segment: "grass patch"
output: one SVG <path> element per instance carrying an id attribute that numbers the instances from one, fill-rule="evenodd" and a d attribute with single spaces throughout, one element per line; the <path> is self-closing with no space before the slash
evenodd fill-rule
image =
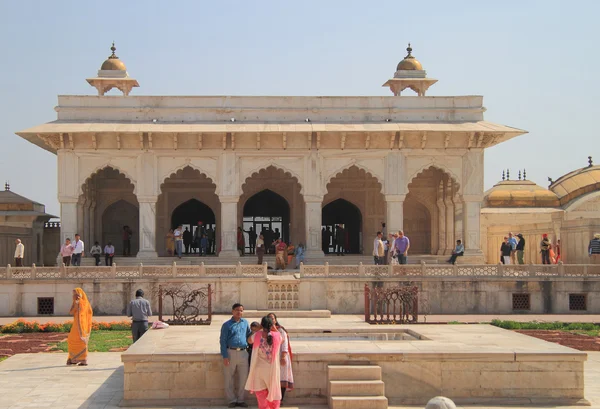
<path id="1" fill-rule="evenodd" d="M 492 320 L 491 325 L 493 325 L 504 329 L 515 330 L 552 330 L 569 331 L 597 337 L 600 332 L 600 325 L 591 323 L 571 323 L 553 322 L 549 323 L 529 322 L 503 321 L 501 320 Z"/>
<path id="2" fill-rule="evenodd" d="M 9 358 L 8 356 L 0 356 L 0 362 L 1 362 Z"/>
<path id="3" fill-rule="evenodd" d="M 111 330 L 109 331 L 92 331 L 88 347 L 88 352 L 107 352 L 111 349 L 116 348 L 127 348 L 132 344 L 131 331 L 119 331 Z M 68 348 L 67 341 L 57 343 L 51 350 L 67 352 Z"/>

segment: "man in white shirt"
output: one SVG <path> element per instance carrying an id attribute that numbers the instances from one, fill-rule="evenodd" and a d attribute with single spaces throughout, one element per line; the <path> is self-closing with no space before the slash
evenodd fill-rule
<path id="1" fill-rule="evenodd" d="M 379 230 L 376 237 L 374 241 L 373 253 L 374 261 L 375 265 L 382 265 L 383 263 L 382 261 L 385 253 L 384 252 L 384 245 L 381 239 L 382 238 L 382 234 Z"/>
<path id="2" fill-rule="evenodd" d="M 175 249 L 179 259 L 181 259 L 182 254 L 183 250 L 183 226 L 179 225 L 177 229 L 174 232 Z"/>
<path id="3" fill-rule="evenodd" d="M 22 267 L 23 265 L 24 251 L 24 246 L 21 241 L 20 239 L 16 239 L 16 246 L 14 258 L 15 258 L 15 266 L 18 267 Z"/>
<path id="4" fill-rule="evenodd" d="M 80 236 L 81 235 L 77 234 L 75 236 L 75 240 L 72 244 L 73 249 L 72 260 L 71 262 L 72 266 L 80 266 L 81 264 L 81 257 L 84 256 L 84 242 L 80 240 Z"/>

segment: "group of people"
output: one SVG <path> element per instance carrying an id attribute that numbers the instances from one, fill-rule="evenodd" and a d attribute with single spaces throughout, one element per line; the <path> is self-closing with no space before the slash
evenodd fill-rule
<path id="1" fill-rule="evenodd" d="M 62 259 L 62 263 L 67 266 L 81 266 L 81 259 L 85 254 L 85 245 L 79 234 L 76 234 L 73 242 L 70 238 L 66 238 L 64 243 L 61 246 L 59 255 Z M 115 248 L 110 241 L 105 245 L 104 249 L 101 248 L 100 243 L 96 241 L 90 250 L 90 254 L 94 257 L 96 267 L 101 264 L 100 259 L 103 253 L 105 257 L 105 265 L 110 266 L 112 265 L 115 252 Z"/>
<path id="2" fill-rule="evenodd" d="M 514 264 L 524 265 L 525 249 L 526 240 L 521 232 L 515 235 L 510 231 L 507 236 L 504 237 L 500 249 L 500 262 L 505 265 Z M 541 241 L 539 245 L 542 260 L 542 264 L 555 264 L 559 262 L 561 258 L 561 243 L 559 238 L 554 245 L 550 240 L 547 233 L 543 233 Z"/>
<path id="3" fill-rule="evenodd" d="M 286 391 L 294 388 L 294 383 L 292 367 L 292 351 L 288 332 L 281 324 L 273 312 L 261 318 L 261 323 L 254 322 L 250 325 L 243 317 L 244 307 L 239 303 L 232 305 L 232 317 L 222 325 L 220 336 L 220 351 L 223 359 L 225 392 L 229 408 L 240 407 L 249 407 L 245 400 L 246 390 L 256 395 L 259 409 L 278 409 L 285 395 Z"/>
<path id="4" fill-rule="evenodd" d="M 334 252 L 337 256 L 342 256 L 350 251 L 349 236 L 346 230 L 341 223 L 334 227 L 334 230 L 331 229 L 331 226 L 323 227 L 321 231 L 322 245 L 322 251 L 326 254 L 330 254 L 330 246 L 333 246 Z"/>
<path id="5" fill-rule="evenodd" d="M 216 254 L 215 235 L 215 229 L 211 226 L 206 227 L 200 220 L 197 226 L 193 233 L 187 227 L 183 228 L 183 225 L 179 225 L 174 229 L 170 229 L 166 236 L 166 248 L 168 256 L 176 256 L 180 259 L 185 250 L 186 255 L 191 253 L 200 256 L 206 256 L 209 254 Z"/>
<path id="6" fill-rule="evenodd" d="M 246 242 L 244 233 L 248 233 L 249 254 L 259 254 L 258 248 L 262 249 L 263 254 L 276 254 L 276 244 L 278 240 L 283 241 L 283 239 L 279 227 L 272 230 L 268 227 L 265 227 L 258 235 L 252 226 L 249 230 L 245 230 L 241 227 L 238 227 L 237 238 L 237 248 L 241 256 L 245 256 L 246 250 Z M 259 243 L 263 244 L 259 248 Z"/>
<path id="7" fill-rule="evenodd" d="M 401 230 L 396 233 L 390 233 L 388 237 L 385 237 L 385 234 L 382 230 L 377 232 L 373 247 L 374 265 L 400 264 L 407 264 L 407 257 L 410 246 L 410 241 L 408 237 L 403 234 L 405 233 Z M 383 222 L 381 226 L 385 228 L 385 224 Z"/>

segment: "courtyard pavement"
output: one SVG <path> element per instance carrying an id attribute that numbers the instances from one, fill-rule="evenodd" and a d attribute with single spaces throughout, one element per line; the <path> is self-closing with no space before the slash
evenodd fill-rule
<path id="1" fill-rule="evenodd" d="M 65 367 L 67 354 L 63 353 L 18 354 L 0 363 L 0 409 L 48 408 L 61 409 L 117 409 L 123 395 L 123 366 L 120 360 L 120 353 L 91 353 L 89 357 L 90 367 Z M 600 409 L 600 352 L 590 352 L 585 367 L 585 396 L 592 404 L 591 409 Z M 487 406 L 459 406 L 460 408 L 483 409 L 500 409 L 500 406 Z M 325 409 L 327 406 L 287 406 L 282 407 L 305 409 Z M 418 408 L 415 406 L 390 406 L 395 409 Z M 535 406 L 539 409 L 556 409 L 556 406 Z M 573 409 L 582 407 L 565 406 L 561 409 Z M 524 406 L 511 406 L 510 408 L 529 408 Z M 164 409 L 175 409 L 175 407 L 160 407 Z"/>

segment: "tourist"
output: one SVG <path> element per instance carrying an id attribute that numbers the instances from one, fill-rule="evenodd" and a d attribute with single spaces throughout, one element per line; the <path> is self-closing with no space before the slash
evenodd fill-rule
<path id="1" fill-rule="evenodd" d="M 275 314 L 271 312 L 268 316 L 272 321 L 281 336 L 280 359 L 280 375 L 281 397 L 281 401 L 283 401 L 286 391 L 294 389 L 294 381 L 292 367 L 292 358 L 293 358 L 290 340 L 287 330 L 279 323 Z"/>
<path id="2" fill-rule="evenodd" d="M 249 407 L 245 402 L 245 387 L 248 376 L 248 338 L 251 334 L 251 331 L 246 320 L 242 318 L 244 308 L 242 304 L 237 303 L 232 306 L 232 318 L 222 324 L 220 335 L 220 352 L 223 359 L 224 371 L 224 385 L 225 393 L 229 408 L 240 407 Z M 237 375 L 237 388 L 234 384 L 234 379 Z"/>
<path id="3" fill-rule="evenodd" d="M 130 227 L 126 225 L 126 226 L 123 227 L 123 256 L 131 256 L 131 238 L 133 234 L 133 233 Z"/>
<path id="4" fill-rule="evenodd" d="M 511 264 L 516 264 L 516 251 L 517 241 L 512 232 L 508 232 L 508 241 L 512 248 L 510 256 L 511 262 Z"/>
<path id="5" fill-rule="evenodd" d="M 332 242 L 333 232 L 331 229 L 331 226 L 327 226 L 326 237 L 326 249 L 325 254 L 329 254 L 331 249 Z"/>
<path id="6" fill-rule="evenodd" d="M 73 250 L 72 258 L 71 262 L 73 266 L 80 266 L 81 264 L 81 259 L 84 255 L 84 248 L 85 250 L 84 242 L 80 239 L 80 235 L 79 234 L 75 234 L 75 240 L 72 244 Z"/>
<path id="7" fill-rule="evenodd" d="M 282 269 L 280 270 L 285 270 L 286 264 L 286 254 L 287 246 L 281 239 L 277 239 L 275 243 L 276 266 L 276 270 Z"/>
<path id="8" fill-rule="evenodd" d="M 457 257 L 465 255 L 464 254 L 464 245 L 463 245 L 461 240 L 457 240 L 455 249 L 454 249 L 450 258 L 447 262 L 452 264 L 456 264 L 456 261 Z"/>
<path id="9" fill-rule="evenodd" d="M 148 317 L 152 316 L 151 306 L 148 300 L 144 299 L 144 292 L 142 289 L 138 289 L 135 294 L 136 298 L 129 303 L 127 307 L 127 316 L 132 318 L 132 326 L 131 326 L 133 342 L 134 343 L 142 336 L 143 336 L 148 329 Z"/>
<path id="10" fill-rule="evenodd" d="M 393 264 L 396 262 L 395 255 L 395 240 L 398 234 L 394 233 L 390 233 L 389 235 L 388 242 L 389 243 L 388 248 L 387 260 L 387 264 Z"/>
<path id="11" fill-rule="evenodd" d="M 215 231 L 212 227 L 211 225 L 207 230 L 208 249 L 208 253 L 213 254 L 215 254 L 215 247 L 214 249 L 215 241 Z"/>
<path id="12" fill-rule="evenodd" d="M 258 237 L 256 245 L 257 263 L 260 266 L 263 262 L 263 257 L 265 253 L 265 248 L 264 235 L 261 233 Z"/>
<path id="13" fill-rule="evenodd" d="M 191 243 L 192 245 L 193 238 L 192 234 L 186 226 L 185 229 L 183 233 L 183 243 L 185 250 L 185 254 L 189 256 L 190 248 Z"/>
<path id="14" fill-rule="evenodd" d="M 254 321 L 250 324 L 251 335 L 249 336 L 251 337 L 257 332 L 261 330 L 262 328 L 258 322 Z M 250 343 L 247 348 L 248 356 L 248 362 L 249 368 L 251 364 L 252 352 L 252 346 Z"/>
<path id="15" fill-rule="evenodd" d="M 517 259 L 519 265 L 523 265 L 524 263 L 524 253 L 525 245 L 526 241 L 521 233 L 518 233 L 517 236 L 519 240 L 516 247 Z"/>
<path id="16" fill-rule="evenodd" d="M 208 251 L 208 238 L 207 240 L 206 234 L 203 234 L 200 240 L 200 246 L 199 251 L 201 256 L 206 256 Z"/>
<path id="17" fill-rule="evenodd" d="M 291 242 L 287 247 L 286 252 L 287 250 L 286 265 L 292 265 L 293 260 L 295 253 L 295 247 Z"/>
<path id="18" fill-rule="evenodd" d="M 345 230 L 342 226 L 342 224 L 338 224 L 336 228 L 335 237 L 335 248 L 336 254 L 337 256 L 344 255 L 345 235 Z"/>
<path id="19" fill-rule="evenodd" d="M 593 238 L 589 243 L 588 248 L 588 252 L 590 259 L 591 264 L 600 264 L 600 233 L 596 233 Z"/>
<path id="20" fill-rule="evenodd" d="M 248 339 L 253 346 L 252 353 L 253 357 L 248 377 L 245 388 L 256 395 L 259 409 L 279 409 L 281 397 L 280 366 L 280 351 L 282 340 L 280 334 L 269 317 L 265 316 L 261 321 L 262 332 L 261 330 Z"/>
<path id="21" fill-rule="evenodd" d="M 554 259 L 555 264 L 558 264 L 561 259 L 561 240 L 559 239 L 557 239 L 557 241 L 555 245 L 555 251 L 556 249 L 555 256 L 555 261 Z"/>
<path id="22" fill-rule="evenodd" d="M 166 246 L 167 254 L 170 256 L 174 256 L 175 252 L 174 234 L 174 230 L 170 229 L 166 236 Z"/>
<path id="23" fill-rule="evenodd" d="M 191 240 L 194 246 L 200 250 L 201 246 L 200 245 L 201 239 L 204 232 L 204 228 L 202 223 L 203 222 L 199 221 L 193 235 L 193 239 Z"/>
<path id="24" fill-rule="evenodd" d="M 114 257 L 115 249 L 110 240 L 104 248 L 105 260 L 105 265 L 108 266 L 112 266 Z"/>
<path id="25" fill-rule="evenodd" d="M 299 243 L 299 244 L 295 251 L 295 268 L 298 269 L 300 268 L 300 264 L 305 262 L 305 251 L 303 243 Z"/>
<path id="26" fill-rule="evenodd" d="M 62 258 L 62 263 L 66 266 L 70 266 L 71 262 L 71 258 L 73 251 L 70 238 L 66 238 L 65 242 L 61 247 L 60 251 L 60 255 Z"/>
<path id="27" fill-rule="evenodd" d="M 279 239 L 283 239 L 279 230 L 279 228 L 275 228 L 275 231 L 273 233 L 273 240 L 276 241 Z"/>
<path id="28" fill-rule="evenodd" d="M 174 238 L 175 248 L 176 253 L 179 259 L 183 258 L 182 257 L 183 249 L 183 226 L 179 225 L 175 230 L 173 234 Z"/>
<path id="29" fill-rule="evenodd" d="M 73 301 L 70 309 L 69 314 L 73 316 L 73 323 L 67 339 L 68 351 L 68 356 L 67 365 L 74 365 L 87 366 L 88 345 L 92 326 L 92 319 L 93 313 L 92 308 L 84 291 L 80 288 L 73 289 Z"/>
<path id="30" fill-rule="evenodd" d="M 502 263 L 507 265 L 511 263 L 510 256 L 512 251 L 512 247 L 509 242 L 509 237 L 505 236 L 500 249 L 500 255 L 501 261 Z"/>
<path id="31" fill-rule="evenodd" d="M 14 256 L 15 260 L 15 267 L 22 267 L 23 265 L 24 251 L 24 246 L 20 239 L 16 239 L 15 241 L 16 245 Z"/>
<path id="32" fill-rule="evenodd" d="M 102 249 L 98 242 L 96 241 L 92 247 L 90 251 L 90 254 L 94 257 L 95 261 L 95 266 L 99 266 L 100 264 L 100 258 L 102 253 Z"/>
<path id="33" fill-rule="evenodd" d="M 389 246 L 389 242 L 384 233 L 382 231 L 382 242 L 384 246 L 384 255 L 380 260 L 381 265 L 387 265 L 388 263 Z"/>
<path id="34" fill-rule="evenodd" d="M 398 264 L 407 264 L 407 255 L 410 248 L 410 240 L 405 236 L 403 231 L 400 230 L 396 239 L 394 243 L 394 251 L 398 260 Z"/>
<path id="35" fill-rule="evenodd" d="M 248 231 L 245 232 L 248 233 L 249 239 L 249 252 L 250 254 L 254 254 L 256 245 L 257 235 L 253 227 L 250 227 Z"/>
<path id="36" fill-rule="evenodd" d="M 240 253 L 241 257 L 245 255 L 245 241 L 244 232 L 242 228 L 243 227 L 238 227 L 237 238 L 237 248 Z"/>
<path id="37" fill-rule="evenodd" d="M 382 265 L 381 260 L 384 256 L 385 254 L 384 245 L 381 239 L 382 235 L 382 231 L 378 231 L 374 240 L 373 248 L 373 252 L 374 264 L 377 265 Z"/>
<path id="38" fill-rule="evenodd" d="M 272 237 L 272 232 L 269 227 L 265 228 L 260 234 L 264 236 L 263 237 L 265 245 L 265 254 L 269 254 L 272 253 L 272 248 L 271 248 L 273 244 Z"/>
<path id="39" fill-rule="evenodd" d="M 542 237 L 543 237 L 541 242 L 540 243 L 540 252 L 542 256 L 542 264 L 551 264 L 550 261 L 550 251 L 552 247 L 551 243 L 546 233 L 544 233 Z"/>

